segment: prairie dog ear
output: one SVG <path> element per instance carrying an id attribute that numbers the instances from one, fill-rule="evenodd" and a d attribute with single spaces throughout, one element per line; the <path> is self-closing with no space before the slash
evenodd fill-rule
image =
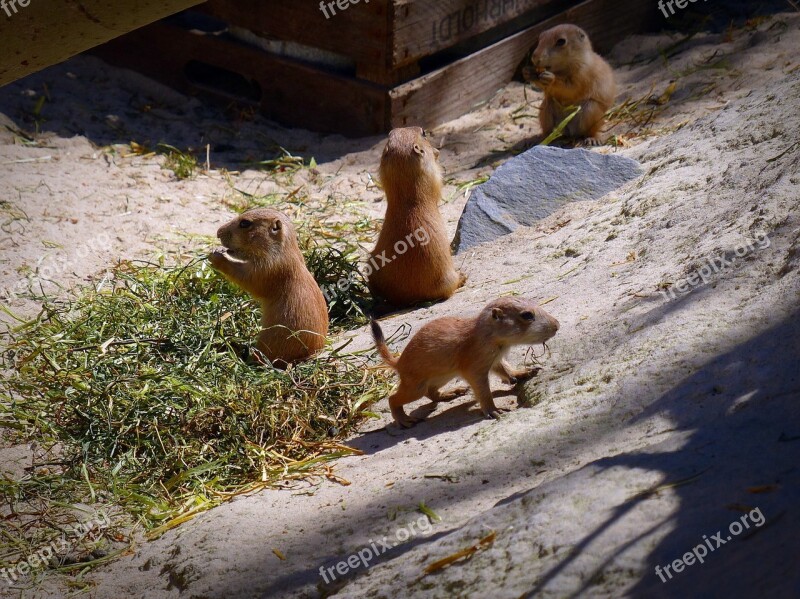
<path id="1" fill-rule="evenodd" d="M 274 234 L 276 234 L 281 231 L 283 227 L 283 223 L 278 219 L 276 219 L 273 223 L 271 228 L 270 231 Z"/>
<path id="2" fill-rule="evenodd" d="M 433 153 L 436 160 L 439 160 L 440 155 L 440 151 L 437 148 L 433 148 Z"/>
<path id="3" fill-rule="evenodd" d="M 499 320 L 503 317 L 503 313 L 502 309 L 498 308 L 493 308 L 492 311 L 492 318 L 495 320 Z"/>
<path id="4" fill-rule="evenodd" d="M 414 152 L 418 155 L 423 156 L 424 154 L 424 150 L 420 145 L 415 143 L 413 147 Z"/>

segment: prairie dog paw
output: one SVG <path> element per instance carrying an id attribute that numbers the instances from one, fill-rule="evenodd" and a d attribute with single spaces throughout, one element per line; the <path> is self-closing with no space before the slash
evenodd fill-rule
<path id="1" fill-rule="evenodd" d="M 406 429 L 412 427 L 423 420 L 421 418 L 413 417 L 404 414 L 402 418 L 396 419 L 397 424 L 401 427 Z"/>
<path id="2" fill-rule="evenodd" d="M 510 410 L 503 408 L 499 408 L 495 407 L 491 409 L 483 410 L 484 417 L 489 420 L 493 419 L 498 420 L 502 417 L 502 415 L 509 412 Z"/>
<path id="3" fill-rule="evenodd" d="M 604 145 L 601 139 L 595 136 L 596 137 L 587 137 L 579 144 L 584 147 L 596 147 Z"/>
<path id="4" fill-rule="evenodd" d="M 207 256 L 212 265 L 215 266 L 224 262 L 228 260 L 227 251 L 225 248 L 216 248 Z"/>
<path id="5" fill-rule="evenodd" d="M 548 86 L 552 85 L 555 81 L 555 76 L 552 72 L 544 71 L 538 75 L 538 82 L 543 86 Z"/>
<path id="6" fill-rule="evenodd" d="M 404 428 L 410 428 L 422 421 L 422 419 L 410 416 L 405 413 L 402 407 L 393 407 L 389 406 L 394 420 L 399 427 Z"/>
<path id="7" fill-rule="evenodd" d="M 541 368 L 537 366 L 532 366 L 519 370 L 513 371 L 509 373 L 513 380 L 510 382 L 513 384 L 526 381 L 536 376 L 540 372 Z"/>

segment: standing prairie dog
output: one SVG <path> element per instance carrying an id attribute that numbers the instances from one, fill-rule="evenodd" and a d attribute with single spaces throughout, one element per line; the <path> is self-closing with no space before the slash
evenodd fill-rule
<path id="1" fill-rule="evenodd" d="M 381 183 L 386 193 L 387 207 L 383 226 L 368 266 L 368 282 L 371 292 L 397 307 L 409 306 L 420 302 L 447 299 L 466 282 L 466 277 L 455 269 L 446 233 L 445 223 L 439 209 L 443 185 L 441 168 L 438 161 L 439 151 L 432 146 L 419 127 L 392 129 L 382 155 L 379 173 Z"/>
<path id="2" fill-rule="evenodd" d="M 613 70 L 605 60 L 593 51 L 590 39 L 584 30 L 574 25 L 566 24 L 554 27 L 542 33 L 531 59 L 534 69 L 526 67 L 523 75 L 544 90 L 544 99 L 540 108 L 539 118 L 543 134 L 547 137 L 569 114 L 567 107 L 580 106 L 581 110 L 565 128 L 570 137 L 584 140 L 585 145 L 600 145 L 602 141 L 600 135 L 606 113 L 614 103 L 617 91 Z"/>
<path id="3" fill-rule="evenodd" d="M 217 234 L 225 249 L 219 249 L 210 254 L 209 259 L 213 267 L 260 302 L 262 314 L 261 323 L 263 328 L 258 337 L 258 349 L 277 367 L 284 368 L 290 363 L 307 359 L 324 347 L 329 323 L 327 306 L 320 288 L 306 266 L 298 244 L 296 231 L 288 217 L 274 210 L 261 208 L 245 212 L 220 228 Z"/>
<path id="4" fill-rule="evenodd" d="M 372 331 L 376 346 L 383 360 L 399 374 L 400 380 L 398 388 L 389 398 L 389 404 L 393 417 L 398 424 L 407 428 L 420 421 L 404 413 L 403 406 L 426 396 L 434 402 L 449 401 L 465 390 L 458 390 L 444 398 L 438 390 L 458 375 L 471 386 L 485 417 L 497 418 L 502 411 L 495 406 L 489 383 L 489 372 L 497 374 L 507 383 L 515 383 L 517 379 L 528 375 L 528 371 L 512 371 L 503 359 L 512 346 L 544 343 L 560 329 L 558 321 L 533 302 L 525 299 L 505 297 L 492 301 L 477 316 L 470 318 L 443 317 L 427 323 L 414 335 L 399 358 L 392 355 L 387 346 L 380 325 L 372 320 Z"/>

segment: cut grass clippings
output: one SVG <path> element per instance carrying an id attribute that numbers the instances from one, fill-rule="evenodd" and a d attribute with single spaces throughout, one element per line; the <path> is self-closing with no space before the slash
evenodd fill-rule
<path id="1" fill-rule="evenodd" d="M 177 179 L 187 179 L 193 177 L 198 167 L 197 158 L 189 151 L 184 152 L 168 144 L 160 143 L 158 146 L 158 153 L 164 154 L 166 157 L 164 164 L 164 168 L 172 170 Z"/>
<path id="2" fill-rule="evenodd" d="M 285 371 L 247 364 L 243 359 L 260 327 L 258 305 L 222 278 L 201 258 L 182 266 L 122 262 L 105 288 L 83 290 L 73 301 L 45 301 L 39 316 L 8 331 L 0 368 L 11 374 L 0 381 L 0 426 L 15 431 L 16 441 L 59 447 L 59 468 L 47 470 L 47 482 L 41 472 L 30 472 L 22 482 L 3 481 L 0 491 L 7 506 L 33 499 L 63 505 L 90 501 L 94 496 L 121 507 L 155 536 L 238 494 L 290 480 L 326 474 L 326 461 L 356 452 L 339 442 L 367 413 L 368 406 L 383 397 L 391 385 L 386 372 L 366 368 L 369 355 L 334 349 Z M 346 277 L 356 258 L 333 248 L 312 248 L 306 251 L 312 270 Z M 333 310 L 332 329 L 350 327 L 365 322 L 360 298 L 347 294 Z M 10 526 L 0 545 L 19 547 L 17 551 L 3 551 L 0 556 L 23 555 L 33 544 L 26 526 Z M 14 525 L 13 507 L 7 523 Z M 354 293 L 366 293 L 357 284 Z"/>
<path id="3" fill-rule="evenodd" d="M 37 294 L 31 298 L 42 305 L 40 316 L 27 323 L 0 304 L 0 309 L 19 324 L 0 333 L 0 431 L 4 448 L 29 455 L 23 472 L 0 472 L 0 569 L 17 566 L 46 546 L 60 546 L 64 531 L 98 509 L 111 515 L 112 526 L 69 540 L 70 548 L 32 571 L 30 581 L 46 568 L 71 574 L 70 585 L 84 586 L 83 573 L 129 550 L 142 529 L 152 538 L 237 495 L 271 486 L 280 488 L 323 477 L 348 485 L 334 473 L 330 460 L 357 452 L 340 442 L 367 413 L 368 405 L 384 396 L 391 386 L 389 372 L 366 368 L 371 353 L 345 353 L 347 342 L 285 372 L 252 365 L 243 361 L 260 328 L 259 305 L 212 270 L 203 257 L 189 262 L 183 256 L 150 263 L 122 262 L 94 288 L 78 289 L 67 302 Z M 312 275 L 325 287 L 349 281 L 328 300 L 332 335 L 364 325 L 372 300 L 357 266 L 378 225 L 363 215 L 361 202 L 339 195 L 310 199 L 303 184 L 295 185 L 289 170 L 283 175 L 287 193 L 260 193 L 261 182 L 250 194 L 233 186 L 224 201 L 236 213 L 264 205 L 281 210 L 297 223 L 301 247 Z M 147 149 L 132 142 L 134 154 Z M 197 238 L 204 247 L 217 241 Z"/>

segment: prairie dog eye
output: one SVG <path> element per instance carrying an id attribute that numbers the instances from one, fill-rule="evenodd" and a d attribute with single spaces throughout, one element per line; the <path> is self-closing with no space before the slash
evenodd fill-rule
<path id="1" fill-rule="evenodd" d="M 529 311 L 526 311 L 521 313 L 521 315 L 520 315 L 523 320 L 531 322 L 535 320 L 535 316 L 533 312 Z"/>
<path id="2" fill-rule="evenodd" d="M 564 38 L 559 38 L 556 43 L 556 47 L 561 47 L 566 45 L 567 40 Z"/>
<path id="3" fill-rule="evenodd" d="M 253 225 L 252 221 L 246 219 L 242 219 L 239 223 L 239 228 L 244 229 L 248 229 Z"/>

